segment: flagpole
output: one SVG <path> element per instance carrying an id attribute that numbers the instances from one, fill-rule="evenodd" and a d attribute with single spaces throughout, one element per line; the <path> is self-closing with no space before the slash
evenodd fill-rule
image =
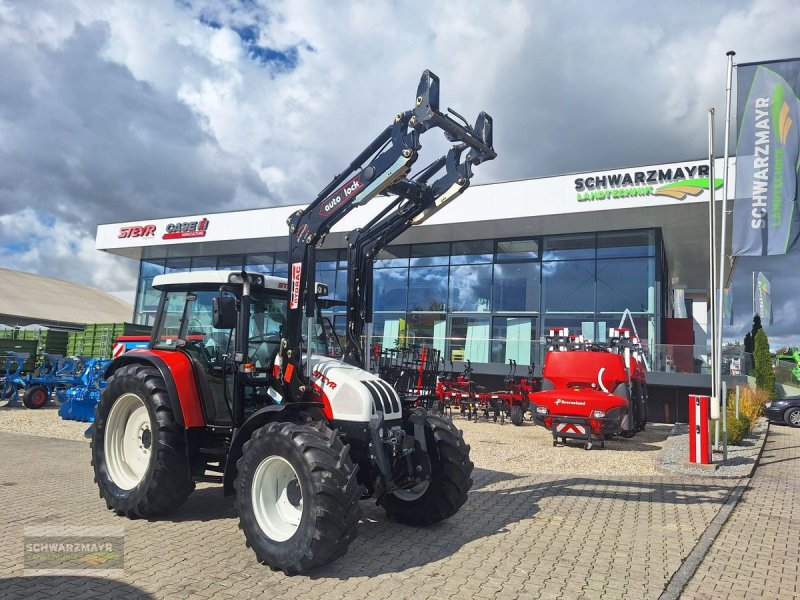
<path id="1" fill-rule="evenodd" d="M 714 160 L 713 145 L 715 108 L 708 108 L 708 139 L 709 161 L 709 257 L 709 316 L 707 326 L 711 352 L 710 360 L 711 366 L 711 397 L 717 397 L 716 388 L 716 342 L 715 329 L 716 315 L 714 298 L 716 289 L 715 268 L 715 260 L 716 222 L 714 196 Z"/>
<path id="2" fill-rule="evenodd" d="M 723 324 L 723 292 L 725 265 L 726 214 L 728 193 L 728 186 L 729 136 L 731 116 L 731 94 L 734 51 L 728 51 L 727 55 L 726 116 L 724 138 L 723 187 L 721 210 L 721 217 L 719 251 L 719 258 L 717 302 L 718 317 L 716 334 L 717 338 L 717 362 L 715 371 L 717 379 L 715 386 L 715 390 L 721 390 L 722 370 Z M 712 190 L 712 203 L 714 194 Z"/>

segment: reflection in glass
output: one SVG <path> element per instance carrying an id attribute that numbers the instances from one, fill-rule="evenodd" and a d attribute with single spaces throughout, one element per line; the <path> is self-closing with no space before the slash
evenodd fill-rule
<path id="1" fill-rule="evenodd" d="M 406 245 L 400 245 L 398 246 L 390 246 L 379 252 L 374 264 L 376 268 L 389 267 L 399 267 L 408 266 L 409 262 L 409 247 Z"/>
<path id="2" fill-rule="evenodd" d="M 508 240 L 504 241 L 498 241 L 496 247 L 496 261 L 517 261 L 530 260 L 538 258 L 539 245 L 537 240 Z"/>
<path id="3" fill-rule="evenodd" d="M 378 311 L 406 311 L 406 300 L 408 281 L 408 268 L 388 268 L 386 269 L 374 269 L 373 284 L 374 296 L 373 310 Z"/>
<path id="4" fill-rule="evenodd" d="M 477 312 L 487 312 L 491 310 L 490 300 L 492 291 L 492 265 L 465 265 L 450 268 L 450 306 L 452 311 Z"/>
<path id="5" fill-rule="evenodd" d="M 235 255 L 231 256 L 223 256 L 219 257 L 217 264 L 217 268 L 221 270 L 241 270 L 243 267 L 243 257 L 240 255 Z"/>
<path id="6" fill-rule="evenodd" d="M 540 263 L 517 263 L 509 264 L 495 264 L 494 269 L 493 298 L 493 308 L 495 312 L 507 311 L 522 312 L 539 310 L 540 284 Z"/>
<path id="7" fill-rule="evenodd" d="M 409 270 L 408 297 L 408 311 L 446 311 L 448 292 L 448 267 L 414 267 Z"/>
<path id="8" fill-rule="evenodd" d="M 449 243 L 432 243 L 430 244 L 416 244 L 411 246 L 411 255 L 410 262 L 411 266 L 433 266 L 448 265 L 450 256 L 450 247 Z"/>
<path id="9" fill-rule="evenodd" d="M 590 260 L 582 261 L 558 261 L 542 263 L 542 280 L 545 312 L 594 312 L 595 261 Z"/>
<path id="10" fill-rule="evenodd" d="M 451 317 L 450 348 L 450 360 L 457 361 L 464 361 L 468 360 L 474 363 L 485 363 L 489 361 L 490 338 L 490 317 L 476 316 Z"/>
<path id="11" fill-rule="evenodd" d="M 631 231 L 600 233 L 597 234 L 598 258 L 638 256 L 654 256 L 655 246 L 654 240 L 655 236 L 653 230 L 645 230 L 643 231 Z"/>
<path id="12" fill-rule="evenodd" d="M 646 258 L 630 258 L 626 259 L 597 260 L 597 312 L 610 312 L 623 311 L 627 309 L 633 312 L 653 312 L 655 297 L 654 291 L 655 265 L 654 259 Z"/>
<path id="13" fill-rule="evenodd" d="M 491 263 L 493 259 L 493 242 L 490 240 L 475 240 L 477 241 L 455 242 L 452 245 L 451 265 L 468 264 Z"/>
<path id="14" fill-rule="evenodd" d="M 407 323 L 408 337 L 409 343 L 431 346 L 440 352 L 440 356 L 444 357 L 446 333 L 446 317 L 445 313 L 412 313 L 408 315 Z"/>
<path id="15" fill-rule="evenodd" d="M 151 260 L 149 261 L 141 261 L 140 270 L 140 277 L 153 277 L 164 273 L 165 265 L 165 260 Z"/>
<path id="16" fill-rule="evenodd" d="M 544 245 L 543 260 L 559 260 L 591 258 L 595 257 L 595 234 L 577 234 L 579 235 L 559 236 L 548 237 L 544 239 Z"/>
<path id="17" fill-rule="evenodd" d="M 536 317 L 497 317 L 493 319 L 492 340 L 492 362 L 501 363 L 506 363 L 510 360 L 514 360 L 521 367 L 531 364 L 535 357 L 534 350 L 534 343 L 536 339 Z"/>
<path id="18" fill-rule="evenodd" d="M 259 254 L 247 255 L 246 259 L 245 270 L 249 272 L 256 272 L 271 275 L 273 270 L 273 254 Z"/>

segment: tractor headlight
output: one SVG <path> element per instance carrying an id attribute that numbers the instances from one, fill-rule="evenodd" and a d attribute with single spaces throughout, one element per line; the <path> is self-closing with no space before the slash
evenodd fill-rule
<path id="1" fill-rule="evenodd" d="M 544 415 L 548 414 L 548 410 L 546 406 L 537 406 L 536 409 L 537 414 Z"/>
<path id="2" fill-rule="evenodd" d="M 592 418 L 599 419 L 604 418 L 606 417 L 606 413 L 604 411 L 600 410 L 593 410 L 592 413 Z"/>

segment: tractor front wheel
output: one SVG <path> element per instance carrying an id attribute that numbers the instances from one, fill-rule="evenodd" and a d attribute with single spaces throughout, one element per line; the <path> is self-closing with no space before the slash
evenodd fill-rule
<path id="1" fill-rule="evenodd" d="M 360 515 L 361 486 L 356 481 L 356 467 L 349 456 L 349 446 L 343 445 L 337 434 L 320 421 L 312 425 L 287 422 L 272 422 L 257 429 L 243 447 L 243 454 L 237 463 L 236 502 L 241 528 L 245 535 L 247 545 L 253 549 L 259 562 L 290 575 L 301 573 L 328 563 L 343 555 L 354 538 Z"/>
<path id="2" fill-rule="evenodd" d="M 388 516 L 400 522 L 411 525 L 429 525 L 446 519 L 456 514 L 466 501 L 468 492 L 472 485 L 471 474 L 474 466 L 469 457 L 470 447 L 463 441 L 463 433 L 453 424 L 452 419 L 442 415 L 428 413 L 425 421 L 426 442 L 431 468 L 430 480 L 408 490 L 398 490 L 381 496 L 378 500 L 378 504 L 382 505 Z"/>
<path id="3" fill-rule="evenodd" d="M 46 386 L 40 385 L 35 385 L 26 389 L 23 395 L 23 404 L 30 409 L 38 409 L 44 407 L 48 402 L 50 398 L 50 393 Z"/>
<path id="4" fill-rule="evenodd" d="M 91 444 L 92 462 L 101 497 L 105 499 L 109 509 L 131 518 L 151 516 L 169 511 L 181 505 L 194 488 L 188 468 L 183 428 L 175 421 L 164 380 L 155 368 L 139 364 L 122 366 L 111 375 L 96 410 Z"/>

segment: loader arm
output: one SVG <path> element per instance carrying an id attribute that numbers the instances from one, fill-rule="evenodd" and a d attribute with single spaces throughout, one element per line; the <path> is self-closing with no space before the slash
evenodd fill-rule
<path id="1" fill-rule="evenodd" d="M 345 362 L 368 369 L 372 317 L 373 271 L 374 261 L 380 251 L 412 226 L 421 224 L 463 193 L 469 186 L 472 175 L 472 165 L 492 159 L 477 148 L 472 148 L 463 161 L 462 156 L 468 145 L 460 143 L 451 148 L 447 155 L 434 162 L 413 180 L 402 179 L 387 190 L 397 196 L 387 207 L 366 225 L 348 234 L 348 312 L 345 354 Z M 478 120 L 483 123 L 489 149 L 491 147 L 491 119 L 483 112 Z M 428 186 L 428 181 L 445 166 L 445 174 Z"/>
<path id="2" fill-rule="evenodd" d="M 305 332 L 310 347 L 315 325 L 315 296 L 316 248 L 320 246 L 333 226 L 355 208 L 364 205 L 377 195 L 386 192 L 394 185 L 411 193 L 415 185 L 402 183 L 419 155 L 421 134 L 433 128 L 441 128 L 447 138 L 471 149 L 467 161 L 477 164 L 482 160 L 490 160 L 496 156 L 491 144 L 491 118 L 481 112 L 474 128 L 439 112 L 439 78 L 427 69 L 423 74 L 419 84 L 414 108 L 402 113 L 338 175 L 328 184 L 306 208 L 298 211 L 289 217 L 289 299 L 286 325 L 280 345 L 278 375 L 283 384 L 285 398 L 290 401 L 302 401 L 310 391 L 308 381 L 311 375 L 310 360 L 305 373 L 302 368 L 303 336 Z"/>

